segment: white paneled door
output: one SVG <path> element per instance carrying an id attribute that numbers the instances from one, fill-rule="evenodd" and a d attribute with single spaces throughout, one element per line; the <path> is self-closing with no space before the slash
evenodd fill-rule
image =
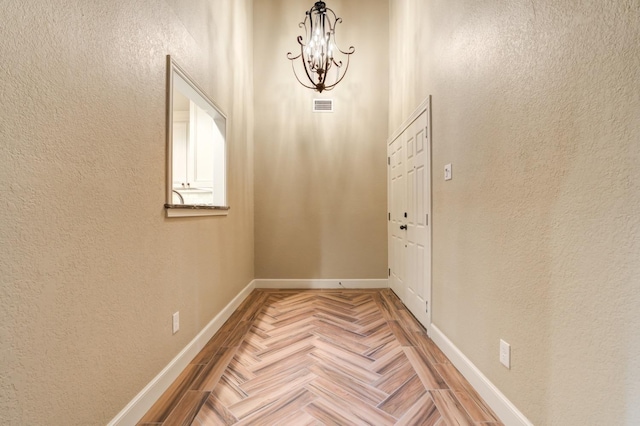
<path id="1" fill-rule="evenodd" d="M 404 127 L 399 135 L 392 140 L 388 147 L 389 167 L 389 252 L 390 286 L 412 313 L 426 328 L 430 327 L 431 272 L 431 160 L 430 156 L 431 146 L 429 133 L 430 127 L 429 119 L 430 114 L 428 101 L 413 118 L 409 125 Z"/>
<path id="2" fill-rule="evenodd" d="M 406 235 L 404 213 L 406 210 L 406 168 L 405 142 L 403 137 L 398 137 L 389 147 L 389 222 L 389 245 L 388 249 L 389 261 L 389 270 L 390 286 L 395 293 L 402 299 L 404 293 L 405 249 L 405 241 Z"/>

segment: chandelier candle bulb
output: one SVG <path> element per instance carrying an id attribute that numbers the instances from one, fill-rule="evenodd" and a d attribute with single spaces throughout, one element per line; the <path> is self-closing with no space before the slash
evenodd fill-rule
<path id="1" fill-rule="evenodd" d="M 291 52 L 287 53 L 287 58 L 291 61 L 294 74 L 299 83 L 306 87 L 320 92 L 332 90 L 345 76 L 349 66 L 350 56 L 355 52 L 355 48 L 351 45 L 347 51 L 342 50 L 335 44 L 335 36 L 336 24 L 343 22 L 331 9 L 326 7 L 326 3 L 318 0 L 311 9 L 307 11 L 304 21 L 299 24 L 300 28 L 304 28 L 305 35 L 296 37 L 300 47 L 300 54 L 294 57 Z M 343 59 L 337 60 L 334 55 L 336 51 L 343 55 Z M 301 64 L 304 71 L 300 70 L 296 72 L 296 64 Z M 330 70 L 332 70 L 332 78 L 328 78 Z M 346 58 L 346 63 L 342 61 Z"/>

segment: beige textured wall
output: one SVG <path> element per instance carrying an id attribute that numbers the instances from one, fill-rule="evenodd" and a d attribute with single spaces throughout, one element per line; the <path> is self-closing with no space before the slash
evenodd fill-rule
<path id="1" fill-rule="evenodd" d="M 394 130 L 428 94 L 433 94 L 433 321 L 535 425 L 640 425 L 640 182 L 640 2 L 604 0 L 558 1 L 392 0 L 391 6 L 390 130 Z M 512 368 L 509 372 L 497 362 L 500 337 L 512 344 Z M 453 181 L 445 182 L 442 177 L 443 165 L 453 163 Z"/>
<path id="2" fill-rule="evenodd" d="M 0 423 L 4 425 L 99 425 L 111 419 L 253 278 L 252 71 L 250 51 L 252 43 L 252 9 L 250 0 L 93 1 L 55 0 L 45 2 L 4 0 L 0 30 L 0 384 Z M 232 209 L 228 217 L 165 219 L 163 206 L 165 190 L 165 54 L 173 54 L 219 104 L 230 119 L 229 199 Z M 181 330 L 174 336 L 171 332 L 171 313 L 180 310 Z"/>
<path id="3" fill-rule="evenodd" d="M 338 45 L 344 50 L 351 45 L 356 47 L 346 78 L 332 91 L 320 94 L 299 85 L 284 54 L 299 51 L 296 37 L 301 34 L 298 24 L 313 3 L 290 0 L 255 0 L 254 8 L 255 117 L 255 225 L 256 229 L 255 254 L 256 278 L 357 278 L 386 278 L 386 155 L 388 88 L 388 0 L 336 0 L 327 4 L 344 20 L 337 28 Z M 313 97 L 334 99 L 336 112 L 332 114 L 312 114 L 311 107 Z"/>

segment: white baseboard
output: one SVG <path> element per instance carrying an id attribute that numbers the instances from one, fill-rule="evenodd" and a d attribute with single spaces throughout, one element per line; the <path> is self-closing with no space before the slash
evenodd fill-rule
<path id="1" fill-rule="evenodd" d="M 210 322 L 155 378 L 130 401 L 128 405 L 109 422 L 107 426 L 128 426 L 136 424 L 160 397 L 204 346 L 247 297 L 256 286 L 253 280 L 218 314 Z"/>
<path id="2" fill-rule="evenodd" d="M 337 289 L 341 288 L 352 289 L 383 288 L 388 288 L 388 279 L 255 279 L 255 288 L 274 289 Z"/>
<path id="3" fill-rule="evenodd" d="M 534 426 L 506 397 L 446 336 L 439 328 L 432 324 L 428 334 L 431 338 L 460 372 L 480 395 L 506 426 Z"/>

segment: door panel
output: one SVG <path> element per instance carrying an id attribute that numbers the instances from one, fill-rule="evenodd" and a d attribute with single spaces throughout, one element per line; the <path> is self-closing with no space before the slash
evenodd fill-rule
<path id="1" fill-rule="evenodd" d="M 389 235 L 390 239 L 389 250 L 390 286 L 398 295 L 403 294 L 404 270 L 404 236 L 403 231 L 399 228 L 402 224 L 402 212 L 404 212 L 406 188 L 404 166 L 405 166 L 404 151 L 405 153 L 403 140 L 395 140 L 389 148 L 389 161 L 390 193 L 389 197 L 390 201 L 390 206 Z"/>
<path id="2" fill-rule="evenodd" d="M 426 190 L 426 170 L 427 152 L 425 145 L 426 113 L 422 113 L 407 130 L 414 143 L 406 145 L 414 152 L 408 153 L 407 169 L 409 197 L 410 201 L 407 205 L 408 212 L 407 233 L 407 265 L 410 270 L 406 272 L 405 297 L 405 303 L 416 317 L 424 324 L 428 322 L 426 307 L 428 299 L 427 278 L 425 274 L 425 264 L 430 261 L 430 254 L 426 249 L 429 232 L 425 210 L 425 200 L 429 195 Z"/>

